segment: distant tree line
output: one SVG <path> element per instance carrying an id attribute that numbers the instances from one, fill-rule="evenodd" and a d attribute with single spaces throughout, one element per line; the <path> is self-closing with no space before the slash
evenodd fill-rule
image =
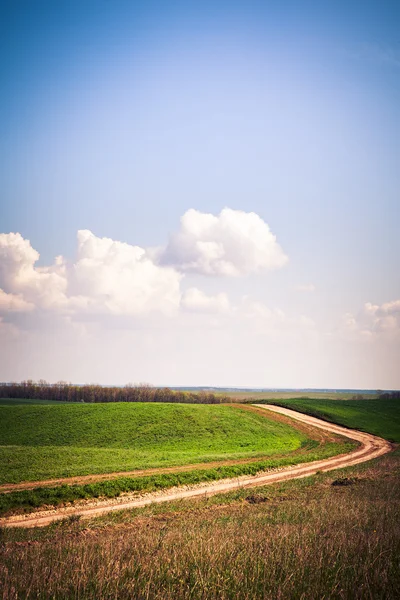
<path id="1" fill-rule="evenodd" d="M 380 392 L 379 394 L 379 398 L 382 399 L 388 400 L 389 399 L 393 399 L 400 400 L 400 391 L 393 391 L 389 392 Z"/>
<path id="2" fill-rule="evenodd" d="M 216 395 L 210 392 L 202 391 L 195 392 L 191 391 L 172 390 L 164 387 L 153 387 L 147 384 L 128 384 L 122 387 L 105 387 L 97 384 L 83 385 L 76 385 L 62 381 L 52 384 L 42 380 L 36 381 L 29 380 L 18 383 L 0 383 L 0 398 L 16 398 L 50 400 L 68 402 L 102 403 L 107 402 L 163 402 L 186 403 L 216 404 L 233 401 L 226 395 Z"/>

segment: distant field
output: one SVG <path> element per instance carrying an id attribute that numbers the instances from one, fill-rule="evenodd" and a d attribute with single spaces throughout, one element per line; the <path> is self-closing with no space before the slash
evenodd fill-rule
<path id="1" fill-rule="evenodd" d="M 330 400 L 306 398 L 301 399 L 281 400 L 270 400 L 269 402 L 331 421 L 349 427 L 365 431 L 377 435 L 394 442 L 400 442 L 400 401 L 395 399 L 383 399 L 343 400 Z"/>
<path id="2" fill-rule="evenodd" d="M 231 392 L 220 390 L 214 392 L 216 396 L 225 394 L 235 400 L 254 400 L 258 401 L 263 399 L 266 400 L 292 399 L 297 398 L 304 398 L 306 392 L 302 391 L 297 392 L 291 391 L 284 391 L 280 392 L 272 391 L 264 391 L 260 392 L 248 391 L 237 391 Z M 311 392 L 307 391 L 306 394 L 308 398 L 327 399 L 337 399 L 350 400 L 355 395 L 354 392 L 349 393 L 332 391 L 326 392 Z M 375 398 L 377 395 L 368 394 L 367 398 Z"/>
<path id="3" fill-rule="evenodd" d="M 0 406 L 0 483 L 38 480 L 78 475 L 117 472 L 156 467 L 182 465 L 220 460 L 264 457 L 291 452 L 307 444 L 308 440 L 302 433 L 282 423 L 276 422 L 256 413 L 233 406 L 139 403 L 114 403 L 106 404 L 17 405 Z"/>
<path id="4" fill-rule="evenodd" d="M 68 404 L 65 402 L 63 402 L 52 400 L 32 399 L 20 398 L 0 398 L 0 406 L 6 406 L 29 405 L 50 405 Z"/>

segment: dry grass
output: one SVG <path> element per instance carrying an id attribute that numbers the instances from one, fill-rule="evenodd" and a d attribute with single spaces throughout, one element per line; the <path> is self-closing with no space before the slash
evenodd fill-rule
<path id="1" fill-rule="evenodd" d="M 316 478 L 238 492 L 195 502 L 182 502 L 161 507 L 151 507 L 104 517 L 88 524 L 70 521 L 44 530 L 4 530 L 2 540 L 0 562 L 0 587 L 3 591 L 3 600 L 22 598 L 93 599 L 227 599 L 386 599 L 397 598 L 400 584 L 400 458 L 398 453 L 372 463 Z M 333 481 L 345 477 L 351 485 L 332 485 Z"/>

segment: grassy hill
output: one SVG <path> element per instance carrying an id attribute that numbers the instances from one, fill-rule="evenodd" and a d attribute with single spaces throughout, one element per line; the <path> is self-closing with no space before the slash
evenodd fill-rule
<path id="1" fill-rule="evenodd" d="M 297 430 L 250 411 L 233 406 L 141 403 L 115 403 L 111 404 L 80 404 L 0 406 L 0 482 L 32 481 L 65 476 L 113 472 L 156 467 L 182 465 L 219 460 L 271 456 L 296 450 L 307 443 L 307 438 Z"/>

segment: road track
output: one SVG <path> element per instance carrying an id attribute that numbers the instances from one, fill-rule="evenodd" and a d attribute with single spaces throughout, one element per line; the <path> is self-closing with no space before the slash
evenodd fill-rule
<path id="1" fill-rule="evenodd" d="M 350 429 L 334 424 L 288 409 L 272 405 L 262 404 L 254 404 L 260 408 L 281 414 L 316 428 L 346 437 L 359 442 L 359 446 L 347 454 L 285 468 L 278 471 L 263 473 L 253 476 L 245 476 L 234 479 L 226 479 L 211 483 L 199 484 L 187 489 L 174 488 L 173 490 L 146 495 L 139 498 L 123 501 L 114 499 L 98 505 L 57 509 L 25 515 L 19 515 L 0 520 L 0 526 L 17 527 L 36 527 L 45 526 L 55 521 L 74 515 L 78 515 L 82 518 L 92 518 L 111 511 L 117 511 L 141 507 L 151 504 L 200 497 L 206 497 L 240 488 L 244 488 L 271 484 L 297 478 L 301 478 L 336 469 L 356 465 L 381 456 L 391 451 L 392 447 L 388 441 L 370 434 Z"/>

